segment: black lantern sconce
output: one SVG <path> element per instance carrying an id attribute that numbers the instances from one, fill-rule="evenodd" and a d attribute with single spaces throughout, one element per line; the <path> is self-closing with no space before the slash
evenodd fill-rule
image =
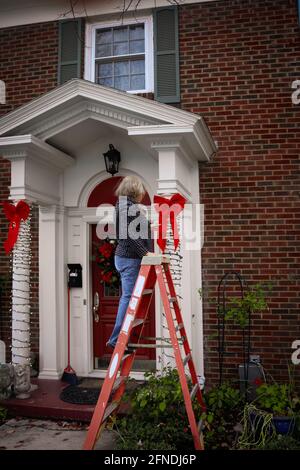
<path id="1" fill-rule="evenodd" d="M 103 153 L 103 154 L 105 161 L 106 171 L 112 175 L 113 177 L 119 170 L 119 164 L 121 160 L 120 153 L 118 150 L 116 150 L 112 144 L 109 144 L 109 150 L 105 153 Z"/>

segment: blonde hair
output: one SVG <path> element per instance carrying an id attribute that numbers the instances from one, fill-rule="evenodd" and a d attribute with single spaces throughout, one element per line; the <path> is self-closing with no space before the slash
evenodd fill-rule
<path id="1" fill-rule="evenodd" d="M 116 196 L 126 196 L 131 198 L 135 201 L 136 201 L 140 198 L 138 197 L 142 197 L 145 195 L 146 191 L 142 182 L 137 176 L 131 175 L 132 176 L 127 176 L 121 181 L 116 190 L 115 193 Z"/>

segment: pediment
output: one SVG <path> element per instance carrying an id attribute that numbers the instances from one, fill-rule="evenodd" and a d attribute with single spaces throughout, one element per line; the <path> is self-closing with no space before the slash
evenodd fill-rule
<path id="1" fill-rule="evenodd" d="M 199 116 L 144 98 L 110 88 L 104 87 L 88 81 L 79 79 L 73 79 L 7 114 L 0 119 L 0 136 L 31 134 L 43 140 L 47 139 L 67 128 L 86 119 L 93 119 L 123 129 L 134 127 L 160 125 L 190 125 L 196 122 Z"/>

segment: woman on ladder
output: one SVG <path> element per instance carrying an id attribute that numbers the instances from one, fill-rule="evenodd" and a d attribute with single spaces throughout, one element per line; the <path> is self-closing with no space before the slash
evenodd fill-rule
<path id="1" fill-rule="evenodd" d="M 142 182 L 137 176 L 127 176 L 120 183 L 115 193 L 118 198 L 115 208 L 115 213 L 116 235 L 118 243 L 115 253 L 115 266 L 120 275 L 122 292 L 119 303 L 117 315 L 113 331 L 106 345 L 114 350 L 116 344 L 133 290 L 140 269 L 141 261 L 144 256 L 155 255 L 150 251 L 152 245 L 150 224 L 145 216 L 141 211 L 140 204 L 146 192 Z M 126 352 L 133 352 L 128 347 Z M 139 230 L 136 229 L 139 225 Z"/>

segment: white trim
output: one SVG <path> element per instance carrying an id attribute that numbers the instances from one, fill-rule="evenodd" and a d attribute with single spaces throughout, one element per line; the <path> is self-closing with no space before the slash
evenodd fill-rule
<path id="1" fill-rule="evenodd" d="M 145 93 L 154 92 L 154 73 L 153 66 L 154 68 L 153 57 L 153 20 L 151 15 L 149 16 L 138 16 L 135 18 L 126 18 L 123 22 L 114 20 L 115 21 L 103 21 L 95 23 L 87 23 L 86 27 L 85 40 L 86 45 L 85 54 L 84 79 L 95 82 L 95 40 L 96 30 L 101 28 L 102 29 L 112 27 L 116 27 L 122 25 L 126 26 L 127 25 L 139 23 L 144 23 L 145 43 L 145 50 L 144 54 L 145 58 L 145 89 L 141 90 L 131 90 L 126 92 L 130 94 Z"/>
<path id="2" fill-rule="evenodd" d="M 35 119 L 41 121 L 46 118 L 48 113 L 53 112 L 54 114 L 58 113 L 60 109 L 68 104 L 73 104 L 75 100 L 93 101 L 106 107 L 114 107 L 116 116 L 119 113 L 133 113 L 136 117 L 137 122 L 133 125 L 141 125 L 141 120 L 151 120 L 153 125 L 153 119 L 158 124 L 172 124 L 175 126 L 194 126 L 198 120 L 203 120 L 200 116 L 177 108 L 138 96 L 96 84 L 89 81 L 78 79 L 73 79 L 14 110 L 0 118 L 0 135 L 7 133 L 22 133 L 22 126 L 31 126 Z M 210 140 L 213 140 L 208 129 L 206 130 Z"/>
<path id="3" fill-rule="evenodd" d="M 47 166 L 50 168 L 54 168 L 61 170 L 74 163 L 74 159 L 66 153 L 59 150 L 34 136 L 30 134 L 28 135 L 20 135 L 8 137 L 0 137 L 0 146 L 1 154 L 10 160 L 22 158 L 28 154 L 38 162 Z"/>
<path id="4" fill-rule="evenodd" d="M 56 21 L 60 19 L 73 19 L 73 13 L 75 17 L 86 17 L 90 18 L 96 15 L 114 15 L 120 18 L 123 6 L 123 0 L 100 0 L 102 1 L 89 0 L 74 2 L 74 14 L 70 9 L 69 1 L 65 0 L 37 1 L 39 0 L 24 0 L 20 1 L 15 0 L 11 1 L 2 1 L 0 7 L 0 28 L 5 28 L 18 25 L 41 23 L 51 21 Z M 144 0 L 137 5 L 138 1 L 133 1 L 127 12 L 132 15 L 137 10 L 151 9 L 155 7 L 170 6 L 169 0 Z M 208 2 L 218 2 L 221 0 L 178 0 L 179 3 L 184 5 Z M 125 3 L 128 5 L 128 1 Z"/>

